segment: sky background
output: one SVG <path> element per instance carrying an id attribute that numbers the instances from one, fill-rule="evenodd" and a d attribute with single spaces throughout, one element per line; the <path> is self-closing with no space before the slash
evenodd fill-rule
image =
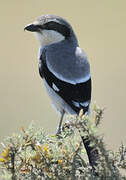
<path id="1" fill-rule="evenodd" d="M 79 1 L 67 0 L 62 1 L 56 0 L 51 1 L 49 0 L 44 1 L 42 0 L 25 0 L 19 1 L 15 0 L 11 1 L 6 0 L 2 0 L 0 8 L 0 79 L 0 141 L 4 137 L 10 135 L 15 132 L 19 132 L 21 126 L 27 128 L 32 121 L 36 122 L 38 127 L 43 127 L 48 133 L 54 133 L 59 120 L 59 117 L 52 108 L 41 79 L 38 72 L 38 53 L 39 43 L 32 33 L 24 32 L 24 26 L 34 21 L 39 16 L 45 14 L 53 14 L 61 16 L 67 19 L 72 26 L 78 38 L 80 47 L 84 49 L 89 59 L 91 65 L 92 83 L 92 107 L 95 102 L 101 107 L 105 107 L 104 117 L 99 129 L 100 133 L 104 135 L 105 141 L 108 147 L 116 150 L 122 141 L 126 141 L 126 73 L 126 0 L 94 0 L 77 0 Z"/>

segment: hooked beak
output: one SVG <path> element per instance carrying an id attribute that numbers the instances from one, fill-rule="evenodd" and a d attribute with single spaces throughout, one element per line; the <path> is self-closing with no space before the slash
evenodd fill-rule
<path id="1" fill-rule="evenodd" d="M 28 25 L 23 29 L 25 30 L 33 32 L 38 32 L 40 30 L 40 26 L 34 24 L 30 24 Z"/>

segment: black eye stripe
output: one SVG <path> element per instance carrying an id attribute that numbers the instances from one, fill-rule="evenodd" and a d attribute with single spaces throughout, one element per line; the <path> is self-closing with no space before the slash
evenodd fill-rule
<path id="1" fill-rule="evenodd" d="M 52 22 L 49 22 L 45 24 L 38 28 L 50 30 L 52 30 L 56 31 L 60 33 L 67 38 L 70 36 L 70 29 L 64 25 L 62 24 L 60 24 L 56 22 L 50 21 Z"/>

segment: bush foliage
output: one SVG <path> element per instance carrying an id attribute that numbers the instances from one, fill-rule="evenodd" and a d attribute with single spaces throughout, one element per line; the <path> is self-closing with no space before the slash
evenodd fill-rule
<path id="1" fill-rule="evenodd" d="M 107 150 L 104 144 L 103 139 L 98 133 L 97 127 L 100 123 L 101 118 L 104 111 L 95 105 L 93 112 L 93 116 L 91 120 L 87 115 L 84 115 L 81 109 L 79 116 L 71 115 L 65 117 L 66 121 L 63 125 L 61 134 L 56 135 L 52 135 L 48 134 L 41 128 L 36 128 L 33 124 L 26 130 L 22 126 L 20 134 L 15 134 L 5 139 L 4 143 L 1 143 L 0 166 L 0 179 L 5 180 L 58 180 L 122 180 L 126 180 L 126 176 L 122 174 L 122 170 L 126 171 L 126 148 L 122 143 L 119 148 L 118 152 L 114 153 L 113 151 Z"/>

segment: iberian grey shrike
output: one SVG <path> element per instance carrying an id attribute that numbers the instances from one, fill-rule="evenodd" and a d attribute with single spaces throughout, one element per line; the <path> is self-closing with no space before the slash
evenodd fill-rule
<path id="1" fill-rule="evenodd" d="M 61 119 L 59 125 L 58 132 L 59 134 L 60 130 L 64 114 L 78 114 L 82 108 L 84 113 L 89 113 L 89 107 L 91 99 L 91 83 L 90 66 L 86 55 L 83 50 L 79 47 L 77 38 L 70 24 L 64 19 L 58 16 L 54 15 L 44 15 L 40 17 L 35 21 L 31 24 L 27 25 L 24 29 L 28 31 L 35 32 L 36 35 L 40 42 L 39 57 L 39 71 L 40 75 L 44 82 L 44 84 L 54 106 L 61 116 Z"/>

